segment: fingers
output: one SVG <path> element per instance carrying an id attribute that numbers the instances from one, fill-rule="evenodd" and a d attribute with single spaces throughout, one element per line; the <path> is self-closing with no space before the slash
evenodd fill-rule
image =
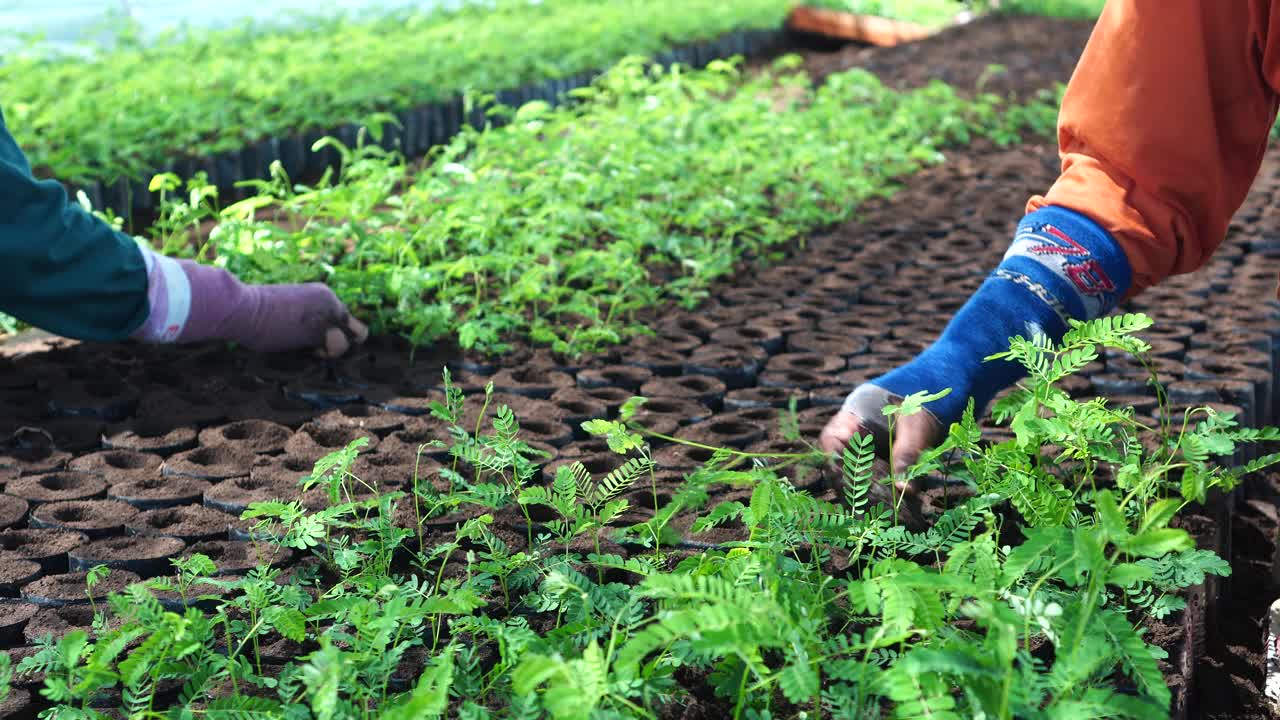
<path id="1" fill-rule="evenodd" d="M 369 338 L 369 331 L 368 326 L 352 316 L 348 316 L 347 329 L 349 330 L 352 341 L 357 344 L 362 344 Z"/>
<path id="2" fill-rule="evenodd" d="M 321 356 L 327 358 L 336 358 L 346 353 L 353 345 L 365 343 L 369 335 L 368 326 L 348 314 L 342 325 L 328 328 L 325 332 L 323 347 L 318 350 Z"/>
<path id="3" fill-rule="evenodd" d="M 895 474 L 902 474 L 915 463 L 923 452 L 936 444 L 940 435 L 938 424 L 929 413 L 922 412 L 900 418 L 894 427 L 891 464 Z M 829 421 L 820 435 L 819 444 L 823 451 L 839 457 L 854 436 L 873 432 L 860 417 L 841 409 Z"/>
<path id="4" fill-rule="evenodd" d="M 347 335 L 339 328 L 334 327 L 326 330 L 325 333 L 323 347 L 316 350 L 320 356 L 326 358 L 334 358 L 339 357 L 347 352 L 351 346 L 351 342 L 347 339 Z"/>
<path id="5" fill-rule="evenodd" d="M 894 434 L 892 466 L 895 474 L 903 473 L 918 461 L 921 454 L 936 443 L 936 422 L 928 413 L 920 412 L 915 414 L 899 418 Z"/>
<path id="6" fill-rule="evenodd" d="M 822 431 L 819 440 L 820 446 L 824 452 L 838 455 L 847 447 L 850 440 L 856 435 L 861 434 L 863 429 L 859 418 L 852 414 L 841 410 L 832 417 Z"/>

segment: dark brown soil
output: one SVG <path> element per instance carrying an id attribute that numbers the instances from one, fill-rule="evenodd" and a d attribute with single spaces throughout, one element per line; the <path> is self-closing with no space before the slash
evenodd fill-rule
<path id="1" fill-rule="evenodd" d="M 535 419 L 551 422 L 558 422 L 563 414 L 562 409 L 548 399 L 536 398 L 508 392 L 495 392 L 490 398 L 486 408 L 483 402 L 470 403 L 464 408 L 462 426 L 473 432 L 478 423 L 482 431 L 491 429 L 493 420 L 502 406 L 508 407 L 520 420 Z M 434 419 L 422 418 L 412 429 L 421 437 L 445 436 L 446 424 Z M 485 410 L 482 418 L 481 408 Z"/>
<path id="2" fill-rule="evenodd" d="M 107 450 L 79 457 L 70 462 L 68 468 L 73 471 L 103 476 L 109 485 L 116 483 L 151 479 L 159 476 L 163 458 L 158 455 L 127 450 Z"/>
<path id="3" fill-rule="evenodd" d="M 48 635 L 58 638 L 73 630 L 91 631 L 95 620 L 95 609 L 86 601 L 82 604 L 40 608 L 27 624 L 24 633 L 26 642 L 34 643 Z M 119 617 L 107 616 L 107 628 L 114 629 L 121 627 L 124 622 Z M 98 613 L 104 613 L 105 608 L 99 608 Z"/>
<path id="4" fill-rule="evenodd" d="M 609 404 L 586 392 L 575 388 L 557 391 L 550 400 L 562 412 L 561 419 L 572 427 L 577 428 L 582 421 L 606 416 L 609 411 Z"/>
<path id="5" fill-rule="evenodd" d="M 290 482 L 275 481 L 265 474 L 256 476 L 231 478 L 213 485 L 205 492 L 203 503 L 210 508 L 237 516 L 253 503 L 277 500 L 292 500 L 301 492 L 296 478 Z M 297 477 L 306 476 L 306 471 Z M 260 464 L 255 469 L 263 468 Z"/>
<path id="6" fill-rule="evenodd" d="M 625 462 L 625 458 L 616 454 L 608 452 L 599 452 L 594 454 L 571 457 L 564 457 L 549 464 L 543 470 L 548 481 L 552 481 L 560 468 L 574 465 L 576 463 L 581 464 L 592 477 L 598 480 L 619 467 Z"/>
<path id="7" fill-rule="evenodd" d="M 609 414 L 613 414 L 634 394 L 621 388 L 604 387 L 575 390 L 569 390 L 569 392 L 580 392 L 592 399 L 603 404 Z M 560 390 L 555 397 L 565 397 L 566 390 Z"/>
<path id="8" fill-rule="evenodd" d="M 117 421 L 128 417 L 136 410 L 140 392 L 137 388 L 121 383 L 118 379 L 96 378 L 92 380 L 61 382 L 51 389 L 48 401 L 51 409 L 58 415 L 98 418 L 107 421 Z"/>
<path id="9" fill-rule="evenodd" d="M 771 407 L 778 408 L 787 408 L 795 401 L 797 409 L 804 409 L 808 404 L 808 398 L 805 392 L 793 389 L 773 387 L 754 387 L 730 391 L 725 395 L 724 404 L 725 410 L 729 411 L 745 409 Z"/>
<path id="10" fill-rule="evenodd" d="M 31 526 L 37 528 L 49 528 L 82 532 L 92 539 L 121 534 L 125 525 L 137 515 L 138 510 L 126 503 L 112 500 L 88 500 L 56 502 L 42 505 L 32 512 L 30 522 Z"/>
<path id="11" fill-rule="evenodd" d="M 0 528 L 8 528 L 21 524 L 26 518 L 30 508 L 29 502 L 21 498 L 8 495 L 0 495 Z"/>
<path id="12" fill-rule="evenodd" d="M 7 651 L 11 657 L 14 669 L 13 686 L 18 689 L 29 690 L 43 686 L 45 674 L 37 672 L 26 672 L 17 670 L 22 660 L 35 654 L 39 648 L 28 645 L 21 645 Z"/>
<path id="13" fill-rule="evenodd" d="M 639 406 L 634 416 L 637 422 L 648 427 L 647 419 L 660 417 L 674 419 L 679 425 L 687 425 L 700 423 L 712 417 L 713 413 L 707 406 L 694 400 L 671 397 L 660 397 L 656 398 L 647 398 L 645 403 Z"/>
<path id="14" fill-rule="evenodd" d="M 440 393 L 432 393 L 419 395 L 410 393 L 395 393 L 389 392 L 379 402 L 379 406 L 391 412 L 416 417 L 430 415 L 432 403 L 442 402 L 444 396 Z"/>
<path id="15" fill-rule="evenodd" d="M 88 500 L 102 497 L 106 489 L 106 482 L 102 477 L 76 472 L 58 472 L 24 477 L 9 483 L 5 490 L 6 494 L 21 498 L 34 506 L 51 502 L 78 500 Z"/>
<path id="16" fill-rule="evenodd" d="M 102 579 L 90 590 L 86 585 L 86 572 L 78 572 L 46 576 L 23 587 L 21 593 L 23 598 L 38 605 L 49 607 L 56 607 L 65 605 L 90 604 L 90 597 L 95 603 L 105 599 L 110 593 L 120 592 L 130 585 L 140 581 L 139 576 L 126 570 L 112 570 L 106 578 Z"/>
<path id="17" fill-rule="evenodd" d="M 405 429 L 394 432 L 378 444 L 378 452 L 399 457 L 419 457 L 419 448 L 447 439 L 447 433 L 440 423 L 426 421 L 420 418 L 413 418 L 418 422 L 407 422 Z M 421 454 L 425 456 L 442 456 L 442 450 L 432 446 L 424 448 Z M 475 425 L 467 425 L 468 430 L 474 431 Z"/>
<path id="18" fill-rule="evenodd" d="M 562 422 L 541 418 L 536 417 L 520 417 L 518 421 L 521 435 L 530 440 L 546 443 L 555 447 L 561 447 L 570 443 L 574 438 L 574 428 Z"/>
<path id="19" fill-rule="evenodd" d="M 635 391 L 653 376 L 653 372 L 648 369 L 632 365 L 609 365 L 598 368 L 590 368 L 577 373 L 577 384 L 583 388 L 612 387 Z"/>
<path id="20" fill-rule="evenodd" d="M 124 482 L 112 485 L 107 492 L 107 498 L 125 502 L 139 509 L 146 510 L 184 505 L 200 502 L 204 494 L 211 485 L 208 481 L 182 476 L 174 476 L 166 477 L 159 476 L 151 478 Z"/>
<path id="21" fill-rule="evenodd" d="M 139 400 L 137 416 L 143 418 L 160 418 L 179 424 L 200 427 L 221 422 L 227 417 L 227 409 L 224 405 L 221 397 L 212 397 L 205 393 L 192 389 L 148 389 Z M 181 379 L 171 378 L 175 383 L 183 383 Z"/>
<path id="22" fill-rule="evenodd" d="M 361 451 L 370 452 L 376 449 L 379 440 L 376 434 L 354 426 L 333 425 L 314 422 L 302 426 L 289 440 L 284 447 L 285 452 L 292 457 L 305 459 L 313 462 L 329 454 L 343 449 L 350 443 L 359 438 L 364 438 L 368 441 Z"/>
<path id="23" fill-rule="evenodd" d="M 56 447 L 74 453 L 92 451 L 100 446 L 101 436 L 107 425 L 106 421 L 80 417 L 63 417 L 51 416 L 39 419 L 38 423 L 41 429 L 49 433 Z"/>
<path id="24" fill-rule="evenodd" d="M 729 447 L 741 449 L 763 438 L 767 431 L 754 422 L 734 418 L 724 419 L 718 417 L 691 426 L 680 432 L 679 438 L 714 447 Z"/>
<path id="25" fill-rule="evenodd" d="M 785 335 L 777 328 L 766 324 L 754 323 L 749 319 L 743 322 L 739 318 L 740 322 L 730 323 L 720 320 L 720 326 L 710 334 L 709 339 L 717 344 L 739 344 L 743 343 L 757 345 L 768 354 L 774 354 L 781 350 L 785 342 Z"/>
<path id="26" fill-rule="evenodd" d="M 214 481 L 247 475 L 254 459 L 253 454 L 228 445 L 204 446 L 178 454 L 166 460 L 161 470 L 164 475 L 184 476 L 202 480 Z"/>
<path id="27" fill-rule="evenodd" d="M 74 550 L 69 553 L 69 567 L 72 572 L 87 571 L 99 565 L 132 571 L 145 578 L 165 574 L 171 570 L 169 560 L 177 556 L 187 546 L 181 539 L 164 536 L 123 536 L 93 541 Z"/>
<path id="28" fill-rule="evenodd" d="M 216 446 L 221 445 L 234 448 L 244 454 L 269 454 L 283 451 L 286 444 L 293 434 L 289 428 L 279 424 L 264 420 L 241 420 L 229 424 L 205 429 L 198 436 L 199 443 L 203 446 Z"/>
<path id="29" fill-rule="evenodd" d="M 871 70 L 893 88 L 921 87 L 934 80 L 940 80 L 961 90 L 980 90 L 1001 95 L 1014 94 L 1024 96 L 1068 79 L 1092 30 L 1092 22 L 1021 16 L 991 15 L 962 26 L 948 29 L 928 40 L 885 49 L 849 46 L 837 52 L 804 52 L 805 67 L 812 76 L 821 79 L 831 74 L 856 67 Z M 991 72 L 992 65 L 1003 66 L 1003 70 Z"/>
<path id="30" fill-rule="evenodd" d="M 0 532 L 0 564 L 18 560 L 31 560 L 40 564 L 46 572 L 58 573 L 67 571 L 67 556 L 68 552 L 88 542 L 88 536 L 81 532 L 52 529 L 11 529 Z"/>
<path id="31" fill-rule="evenodd" d="M 0 562 L 0 596 L 9 597 L 16 596 L 22 586 L 37 579 L 42 573 L 42 569 L 39 563 L 29 560 L 8 559 Z"/>
<path id="32" fill-rule="evenodd" d="M 0 603 L 0 637 L 8 646 L 23 642 L 23 630 L 40 609 L 39 606 L 22 601 L 5 601 Z"/>
<path id="33" fill-rule="evenodd" d="M 537 366 L 524 366 L 502 369 L 492 377 L 495 391 L 542 399 L 550 398 L 557 390 L 575 386 L 573 376 L 554 368 Z"/>
<path id="34" fill-rule="evenodd" d="M 714 455 L 712 451 L 684 445 L 673 444 L 658 450 L 653 454 L 653 460 L 657 467 L 669 470 L 692 470 L 709 460 Z"/>
<path id="35" fill-rule="evenodd" d="M 281 457 L 261 458 L 251 467 L 249 475 L 249 482 L 240 481 L 236 484 L 243 489 L 254 489 L 268 485 L 283 485 L 296 488 L 300 480 L 310 475 L 315 465 L 314 461 L 293 455 L 286 455 Z"/>
<path id="36" fill-rule="evenodd" d="M 705 375 L 719 380 L 729 389 L 745 388 L 754 385 L 757 375 L 768 356 L 764 349 L 756 345 L 743 345 L 718 344 L 702 347 L 691 353 L 683 366 L 684 375 Z"/>
<path id="37" fill-rule="evenodd" d="M 727 387 L 723 381 L 715 377 L 701 374 L 688 374 L 671 378 L 656 378 L 644 384 L 640 392 L 641 396 L 659 398 L 688 398 L 714 409 L 720 406 Z"/>
<path id="38" fill-rule="evenodd" d="M 429 457 L 416 458 L 414 454 L 406 453 L 387 453 L 385 448 L 376 453 L 360 456 L 352 468 L 352 472 L 362 483 L 381 488 L 407 488 L 411 486 L 415 477 L 424 479 L 434 476 L 440 466 L 439 462 Z"/>
<path id="39" fill-rule="evenodd" d="M 314 418 L 316 413 L 315 406 L 283 395 L 269 394 L 254 396 L 242 405 L 235 406 L 230 414 L 233 419 L 264 419 L 294 428 Z"/>
<path id="40" fill-rule="evenodd" d="M 196 446 L 198 434 L 196 428 L 188 426 L 172 427 L 162 419 L 140 423 L 134 423 L 126 428 L 121 428 L 104 436 L 103 444 L 106 448 L 151 453 L 167 456 Z"/>
<path id="41" fill-rule="evenodd" d="M 196 542 L 215 539 L 227 539 L 229 526 L 239 526 L 244 523 L 234 516 L 200 505 L 186 505 L 177 507 L 149 510 L 138 514 L 126 527 L 128 533 L 138 535 L 159 535 L 175 537 L 188 542 Z"/>
<path id="42" fill-rule="evenodd" d="M 1197 698 L 1201 717 L 1216 719 L 1265 719 L 1273 717 L 1263 698 L 1265 618 L 1268 607 L 1280 590 L 1274 583 L 1273 561 L 1277 528 L 1276 502 L 1280 485 L 1272 475 L 1269 482 L 1250 487 L 1257 499 L 1247 502 L 1232 519 L 1232 571 L 1228 592 L 1217 608 L 1217 632 L 1208 638 L 1208 651 L 1197 666 Z"/>
<path id="43" fill-rule="evenodd" d="M 346 405 L 328 412 L 318 418 L 317 423 L 321 425 L 332 425 L 356 428 L 376 435 L 381 438 L 404 427 L 407 421 L 406 414 L 400 411 L 392 411 L 381 407 L 362 404 Z"/>
<path id="44" fill-rule="evenodd" d="M 846 365 L 844 358 L 839 355 L 827 355 L 804 352 L 792 352 L 772 356 L 764 367 L 767 372 L 778 372 L 799 371 L 813 373 L 820 375 L 830 375 L 842 371 Z"/>
<path id="45" fill-rule="evenodd" d="M 32 699 L 30 691 L 26 689 L 17 688 L 12 690 L 8 696 L 2 701 L 0 701 L 0 717 L 22 717 L 29 711 L 32 706 Z"/>
<path id="46" fill-rule="evenodd" d="M 63 469 L 72 457 L 71 453 L 44 446 L 28 447 L 21 446 L 4 453 L 0 460 L 6 467 L 14 469 L 23 475 L 54 472 Z"/>
<path id="47" fill-rule="evenodd" d="M 214 561 L 218 568 L 219 574 L 244 574 L 258 565 L 281 566 L 288 564 L 293 554 L 290 550 L 273 546 L 240 541 L 207 541 L 194 544 L 185 551 L 184 555 L 204 554 Z"/>

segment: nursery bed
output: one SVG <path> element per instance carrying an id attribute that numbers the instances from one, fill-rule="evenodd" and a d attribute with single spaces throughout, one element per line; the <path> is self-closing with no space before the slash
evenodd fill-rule
<path id="1" fill-rule="evenodd" d="M 379 338 L 349 358 L 329 364 L 303 354 L 265 357 L 214 346 L 180 349 L 50 341 L 0 357 L 0 436 L 16 439 L 0 456 L 0 500 L 7 529 L 0 532 L 0 595 L 14 595 L 0 619 L 0 648 L 26 653 L 37 629 L 84 626 L 83 576 L 76 571 L 103 561 L 147 575 L 168 559 L 197 549 L 214 558 L 223 572 L 242 572 L 257 561 L 246 525 L 232 513 L 254 501 L 296 495 L 292 483 L 315 459 L 363 435 L 370 443 L 356 473 L 383 488 L 403 487 L 413 475 L 417 444 L 444 436 L 444 424 L 425 413 L 440 396 L 441 369 L 447 365 L 470 394 L 493 382 L 496 402 L 512 406 L 527 436 L 557 461 L 580 460 L 596 473 L 619 461 L 577 429 L 580 421 L 615 411 L 633 393 L 652 397 L 640 421 L 668 435 L 771 452 L 787 447 L 775 421 L 780 407 L 795 398 L 802 435 L 812 440 L 851 387 L 898 364 L 927 344 L 1001 256 L 1027 196 L 1045 189 L 1056 173 L 1055 147 L 1041 142 L 1003 150 L 982 143 L 950 153 L 948 163 L 913 176 L 895 197 L 866 205 L 858 220 L 812 236 L 804 248 L 767 270 L 745 266 L 694 311 L 669 310 L 649 316 L 658 335 L 632 341 L 603 355 L 571 362 L 525 346 L 497 359 L 472 358 L 445 347 L 416 352 L 397 339 Z M 1267 210 L 1280 183 L 1280 162 L 1271 158 L 1217 259 L 1202 272 L 1172 281 L 1130 305 L 1152 316 L 1166 341 L 1160 371 L 1178 397 L 1237 405 L 1259 425 L 1276 420 L 1270 402 L 1280 324 L 1276 308 L 1257 299 L 1274 297 L 1277 217 Z M 1275 527 L 1275 485 L 1261 480 L 1225 502 L 1240 515 L 1228 528 L 1198 528 L 1196 535 L 1233 561 L 1236 574 L 1206 606 L 1214 633 L 1188 639 L 1204 629 L 1193 609 L 1172 619 L 1154 637 L 1171 654 L 1166 669 L 1182 717 L 1262 717 L 1262 618 L 1276 590 L 1269 582 Z M 946 57 L 1000 58 L 1006 47 L 1034 61 L 1000 80 L 1000 90 L 1026 94 L 1066 78 L 1088 25 L 1039 19 L 995 17 L 947 31 L 923 44 L 868 54 L 808 55 L 806 64 L 817 77 L 856 61 L 886 73 L 890 83 L 915 84 L 919 69 Z M 1134 383 L 1131 367 L 1098 363 L 1074 389 L 1081 396 Z M 678 445 L 655 450 L 660 470 L 679 471 L 706 459 Z M 1255 371 L 1241 384 L 1231 368 L 1194 379 L 1206 356 L 1230 357 Z M 672 718 L 725 717 L 724 708 L 706 700 L 669 713 Z M 504 537 L 518 546 L 523 518 L 515 510 L 497 513 Z M 718 531 L 686 539 L 690 551 L 735 537 Z M 977 58 L 951 81 L 976 80 Z M 318 508 L 326 499 L 314 490 L 299 499 Z M 449 516 L 431 522 L 439 530 L 465 517 Z M 796 478 L 819 493 L 819 476 Z M 298 560 L 286 554 L 273 561 L 293 569 Z M 926 495 L 926 509 L 936 511 L 941 497 Z M 626 557 L 628 548 L 611 544 L 605 551 Z M 659 494 L 676 485 L 659 477 Z M 1043 43 L 1017 42 L 1038 33 Z"/>
<path id="2" fill-rule="evenodd" d="M 1023 97 L 1068 79 L 1092 28 L 1093 22 L 1043 17 L 992 14 L 982 16 L 966 24 L 946 28 L 925 41 L 904 44 L 889 48 L 871 48 L 851 44 L 835 52 L 805 51 L 805 69 L 817 79 L 854 67 L 861 67 L 876 73 L 890 86 L 899 89 L 918 87 L 938 79 L 964 92 L 977 88 L 1003 95 L 1012 93 Z"/>

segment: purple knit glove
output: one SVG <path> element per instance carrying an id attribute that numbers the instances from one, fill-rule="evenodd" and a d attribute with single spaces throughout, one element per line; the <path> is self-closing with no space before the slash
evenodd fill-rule
<path id="1" fill-rule="evenodd" d="M 132 337 L 144 342 L 167 343 L 189 343 L 217 339 L 234 341 L 255 351 L 272 352 L 310 347 L 321 348 L 328 356 L 338 356 L 367 337 L 367 328 L 349 315 L 347 309 L 328 287 L 320 283 L 257 286 L 244 284 L 225 270 L 186 260 L 177 260 L 143 249 L 148 275 L 149 317 Z"/>

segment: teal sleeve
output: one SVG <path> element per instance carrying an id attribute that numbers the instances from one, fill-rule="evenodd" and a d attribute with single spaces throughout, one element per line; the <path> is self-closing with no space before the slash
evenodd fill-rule
<path id="1" fill-rule="evenodd" d="M 149 312 L 146 265 L 136 243 L 69 200 L 64 188 L 57 181 L 38 181 L 33 177 L 27 160 L 0 117 L 0 260 L 4 265 L 5 282 L 0 282 L 0 310 L 34 326 L 62 336 L 87 340 L 112 341 L 125 339 L 144 322 Z"/>

